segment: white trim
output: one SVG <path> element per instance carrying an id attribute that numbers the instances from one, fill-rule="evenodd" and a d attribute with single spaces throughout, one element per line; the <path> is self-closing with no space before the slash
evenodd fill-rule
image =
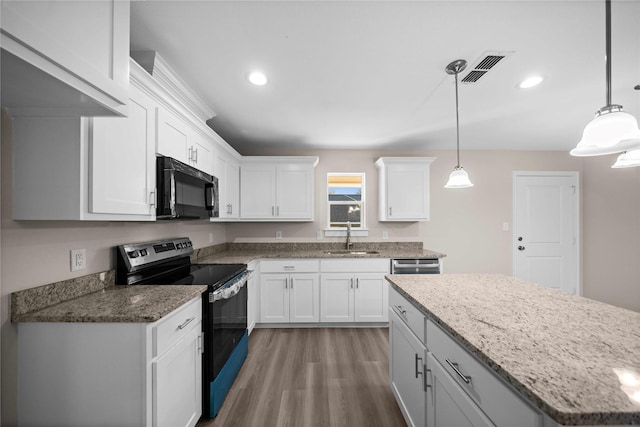
<path id="1" fill-rule="evenodd" d="M 516 212 L 516 177 L 533 177 L 537 176 L 546 177 L 569 177 L 573 179 L 575 186 L 575 196 L 573 205 L 574 229 L 573 231 L 575 240 L 574 249 L 575 262 L 576 294 L 580 296 L 583 294 L 582 283 L 580 272 L 581 272 L 581 245 L 580 232 L 581 228 L 580 221 L 580 208 L 581 204 L 580 197 L 581 192 L 580 187 L 580 173 L 577 171 L 513 171 L 512 180 L 512 273 L 513 276 L 515 272 L 516 252 L 516 238 L 515 234 L 516 230 L 515 218 Z"/>

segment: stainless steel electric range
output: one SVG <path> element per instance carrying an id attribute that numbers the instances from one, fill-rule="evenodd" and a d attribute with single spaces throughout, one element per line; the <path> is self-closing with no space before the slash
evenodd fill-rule
<path id="1" fill-rule="evenodd" d="M 192 243 L 188 237 L 121 245 L 116 247 L 116 285 L 207 285 L 208 289 L 203 295 L 203 327 L 204 339 L 203 362 L 203 416 L 211 418 L 216 416 L 247 355 L 248 349 L 247 318 L 247 281 L 250 274 L 246 264 L 191 264 L 190 257 L 193 252 Z"/>

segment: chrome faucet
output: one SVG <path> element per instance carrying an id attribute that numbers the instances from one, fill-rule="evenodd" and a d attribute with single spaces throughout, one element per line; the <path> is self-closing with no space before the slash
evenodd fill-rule
<path id="1" fill-rule="evenodd" d="M 346 243 L 346 249 L 349 250 L 350 250 L 353 244 L 351 241 L 351 224 L 349 220 L 347 223 Z"/>

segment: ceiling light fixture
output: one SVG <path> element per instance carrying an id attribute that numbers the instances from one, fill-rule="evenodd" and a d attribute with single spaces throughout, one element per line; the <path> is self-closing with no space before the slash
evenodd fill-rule
<path id="1" fill-rule="evenodd" d="M 615 168 L 623 168 L 636 167 L 640 166 L 640 149 L 626 151 L 619 155 L 615 163 L 610 167 Z"/>
<path id="2" fill-rule="evenodd" d="M 622 106 L 611 103 L 611 0 L 605 0 L 606 16 L 605 20 L 606 48 L 605 65 L 606 71 L 606 105 L 597 111 L 594 119 L 586 125 L 581 139 L 575 148 L 569 152 L 574 156 L 591 156 L 611 154 L 620 152 L 640 147 L 640 130 L 636 119 L 632 115 L 622 111 Z"/>
<path id="3" fill-rule="evenodd" d="M 460 166 L 459 139 L 459 117 L 458 94 L 458 74 L 466 69 L 467 61 L 460 59 L 449 63 L 445 69 L 448 74 L 453 74 L 455 78 L 456 116 L 456 139 L 457 161 L 457 165 L 451 173 L 447 182 L 444 188 L 465 188 L 473 186 L 466 171 Z"/>
<path id="4" fill-rule="evenodd" d="M 518 88 L 525 89 L 531 88 L 540 84 L 544 79 L 544 77 L 539 75 L 535 75 L 527 78 L 520 83 L 519 82 Z"/>
<path id="5" fill-rule="evenodd" d="M 268 80 L 266 76 L 261 72 L 257 71 L 249 74 L 248 78 L 251 83 L 258 86 L 262 86 L 266 84 Z"/>

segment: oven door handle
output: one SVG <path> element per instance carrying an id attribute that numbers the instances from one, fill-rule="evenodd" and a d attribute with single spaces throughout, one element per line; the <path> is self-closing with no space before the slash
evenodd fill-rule
<path id="1" fill-rule="evenodd" d="M 248 279 L 252 272 L 253 271 L 248 271 L 245 275 L 240 278 L 232 283 L 221 288 L 211 293 L 210 292 L 209 302 L 214 302 L 220 300 L 226 299 L 230 299 L 237 295 L 243 286 L 244 287 L 247 283 Z"/>

